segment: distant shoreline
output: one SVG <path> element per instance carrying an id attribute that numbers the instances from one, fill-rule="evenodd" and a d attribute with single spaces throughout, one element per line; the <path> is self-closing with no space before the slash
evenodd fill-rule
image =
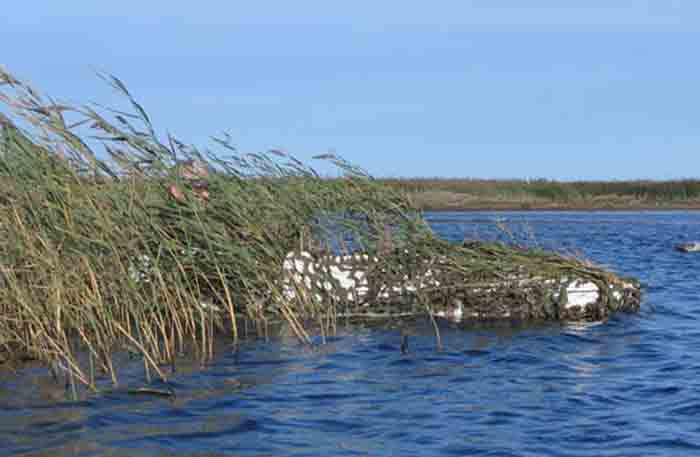
<path id="1" fill-rule="evenodd" d="M 670 181 L 593 181 L 563 182 L 543 180 L 491 180 L 436 178 L 379 178 L 380 182 L 406 194 L 415 206 L 421 210 L 438 212 L 453 211 L 667 211 L 671 210 L 688 211 L 700 211 L 700 179 L 689 179 Z"/>
<path id="2" fill-rule="evenodd" d="M 696 200 L 682 202 L 658 201 L 654 202 L 644 201 L 614 200 L 563 202 L 541 201 L 532 201 L 480 200 L 472 197 L 436 199 L 434 195 L 430 195 L 419 193 L 410 194 L 411 201 L 422 211 L 439 212 L 462 211 L 462 212 L 477 211 L 574 211 L 584 212 L 603 211 L 629 212 L 636 211 L 700 211 L 700 201 Z"/>
<path id="3" fill-rule="evenodd" d="M 463 207 L 419 207 L 423 212 L 507 212 L 555 212 L 559 211 L 582 212 L 638 212 L 642 211 L 647 212 L 682 211 L 700 211 L 700 205 L 693 205 L 685 206 L 681 205 L 669 206 L 638 206 L 618 207 L 596 206 L 567 206 L 563 205 L 555 206 L 547 205 L 539 206 L 535 205 L 521 206 L 504 204 L 506 205 L 478 205 Z"/>

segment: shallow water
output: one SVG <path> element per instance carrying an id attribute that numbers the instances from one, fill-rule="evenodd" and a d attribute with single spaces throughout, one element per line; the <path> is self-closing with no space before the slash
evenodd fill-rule
<path id="1" fill-rule="evenodd" d="M 618 315 L 606 323 L 590 326 L 499 327 L 463 329 L 442 325 L 444 351 L 437 352 L 430 324 L 420 321 L 408 339 L 409 353 L 401 355 L 398 330 L 364 330 L 343 333 L 315 351 L 303 350 L 293 341 L 247 343 L 237 354 L 222 346 L 216 359 L 204 369 L 182 367 L 172 380 L 176 398 L 131 395 L 122 390 L 89 396 L 76 403 L 39 368 L 29 368 L 19 375 L 0 377 L 0 455 L 171 456 L 190 455 L 293 456 L 344 455 L 635 456 L 700 455 L 700 307 L 698 271 L 700 255 L 674 252 L 672 245 L 700 238 L 700 213 L 670 212 L 605 213 L 534 212 L 530 213 L 435 213 L 428 216 L 438 234 L 451 239 L 505 237 L 495 226 L 495 219 L 504 221 L 518 240 L 582 255 L 617 272 L 638 277 L 644 285 L 644 299 L 640 315 Z M 143 375 L 135 368 L 132 379 Z"/>

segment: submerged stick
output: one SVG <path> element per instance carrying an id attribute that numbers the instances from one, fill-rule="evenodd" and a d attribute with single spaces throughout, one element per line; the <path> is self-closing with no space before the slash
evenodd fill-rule
<path id="1" fill-rule="evenodd" d="M 168 387 L 168 390 L 161 389 L 147 388 L 141 388 L 131 389 L 126 392 L 133 395 L 149 395 L 161 397 L 174 398 L 176 397 L 176 392 L 170 387 Z"/>
<path id="2" fill-rule="evenodd" d="M 438 351 L 442 351 L 443 347 L 442 343 L 441 336 L 438 324 L 434 316 L 429 307 L 428 308 L 428 314 L 434 329 L 436 340 L 436 350 Z"/>
<path id="3" fill-rule="evenodd" d="M 122 326 L 117 322 L 115 320 L 114 324 L 116 328 L 140 350 L 144 357 L 144 360 L 147 360 L 162 380 L 167 382 L 168 378 L 162 371 L 151 357 L 150 355 L 145 349 L 133 336 L 126 332 Z"/>

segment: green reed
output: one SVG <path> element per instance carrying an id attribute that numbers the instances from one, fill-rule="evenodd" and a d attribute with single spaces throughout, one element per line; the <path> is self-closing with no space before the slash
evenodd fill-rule
<path id="1" fill-rule="evenodd" d="M 283 259 L 290 250 L 308 248 L 314 242 L 312 221 L 339 214 L 353 214 L 341 221 L 345 229 L 358 233 L 378 233 L 387 224 L 421 230 L 425 227 L 400 194 L 375 182 L 361 170 L 332 155 L 318 157 L 336 165 L 344 177 L 340 180 L 322 180 L 312 168 L 279 151 L 251 154 L 240 153 L 226 136 L 215 140 L 216 152 L 198 149 L 170 135 L 159 136 L 146 112 L 117 78 L 102 76 L 125 100 L 127 109 L 64 105 L 53 101 L 6 71 L 0 69 L 0 102 L 6 108 L 0 112 L 0 225 L 3 286 L 0 290 L 0 345 L 6 353 L 40 358 L 94 389 L 94 373 L 80 357 L 87 351 L 90 366 L 118 381 L 111 354 L 126 347 L 141 354 L 147 374 L 168 378 L 163 366 L 188 348 L 204 359 L 212 355 L 214 334 L 224 333 L 237 343 L 240 319 L 265 320 L 268 304 L 281 302 L 280 278 Z M 179 161 L 195 159 L 208 168 L 209 202 L 199 198 L 176 171 Z M 300 339 L 306 333 L 299 323 L 298 310 L 287 305 L 282 314 L 294 327 Z M 147 277 L 137 280 L 135 272 L 146 255 L 150 264 Z M 182 202 L 171 197 L 167 189 L 174 184 L 185 194 Z M 371 236 L 365 236 L 365 248 L 372 244 Z"/>

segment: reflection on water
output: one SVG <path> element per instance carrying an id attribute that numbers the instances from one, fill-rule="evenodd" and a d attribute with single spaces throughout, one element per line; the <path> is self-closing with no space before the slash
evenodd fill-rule
<path id="1" fill-rule="evenodd" d="M 646 296 L 640 315 L 620 315 L 605 323 L 528 326 L 499 325 L 465 329 L 441 323 L 444 350 L 437 351 L 431 323 L 419 319 L 410 329 L 348 328 L 323 346 L 307 351 L 290 339 L 245 344 L 237 354 L 223 342 L 215 361 L 202 368 L 197 362 L 182 361 L 170 385 L 177 395 L 173 398 L 129 394 L 128 388 L 143 386 L 143 367 L 135 362 L 119 388 L 71 401 L 63 385 L 56 384 L 42 367 L 29 367 L 17 374 L 0 374 L 0 455 L 50 456 L 313 455 L 560 455 L 571 456 L 630 455 L 696 455 L 700 449 L 700 399 L 700 344 L 698 280 L 700 257 L 673 252 L 672 245 L 694 238 L 700 213 L 498 213 L 511 224 L 527 226 L 538 244 L 579 251 L 597 263 L 608 264 L 618 272 L 642 278 Z M 469 236 L 500 238 L 489 213 L 455 213 L 434 215 L 433 224 L 441 235 L 457 241 Z M 408 335 L 407 353 L 401 354 L 401 335 Z M 515 227 L 513 235 L 526 237 Z"/>

